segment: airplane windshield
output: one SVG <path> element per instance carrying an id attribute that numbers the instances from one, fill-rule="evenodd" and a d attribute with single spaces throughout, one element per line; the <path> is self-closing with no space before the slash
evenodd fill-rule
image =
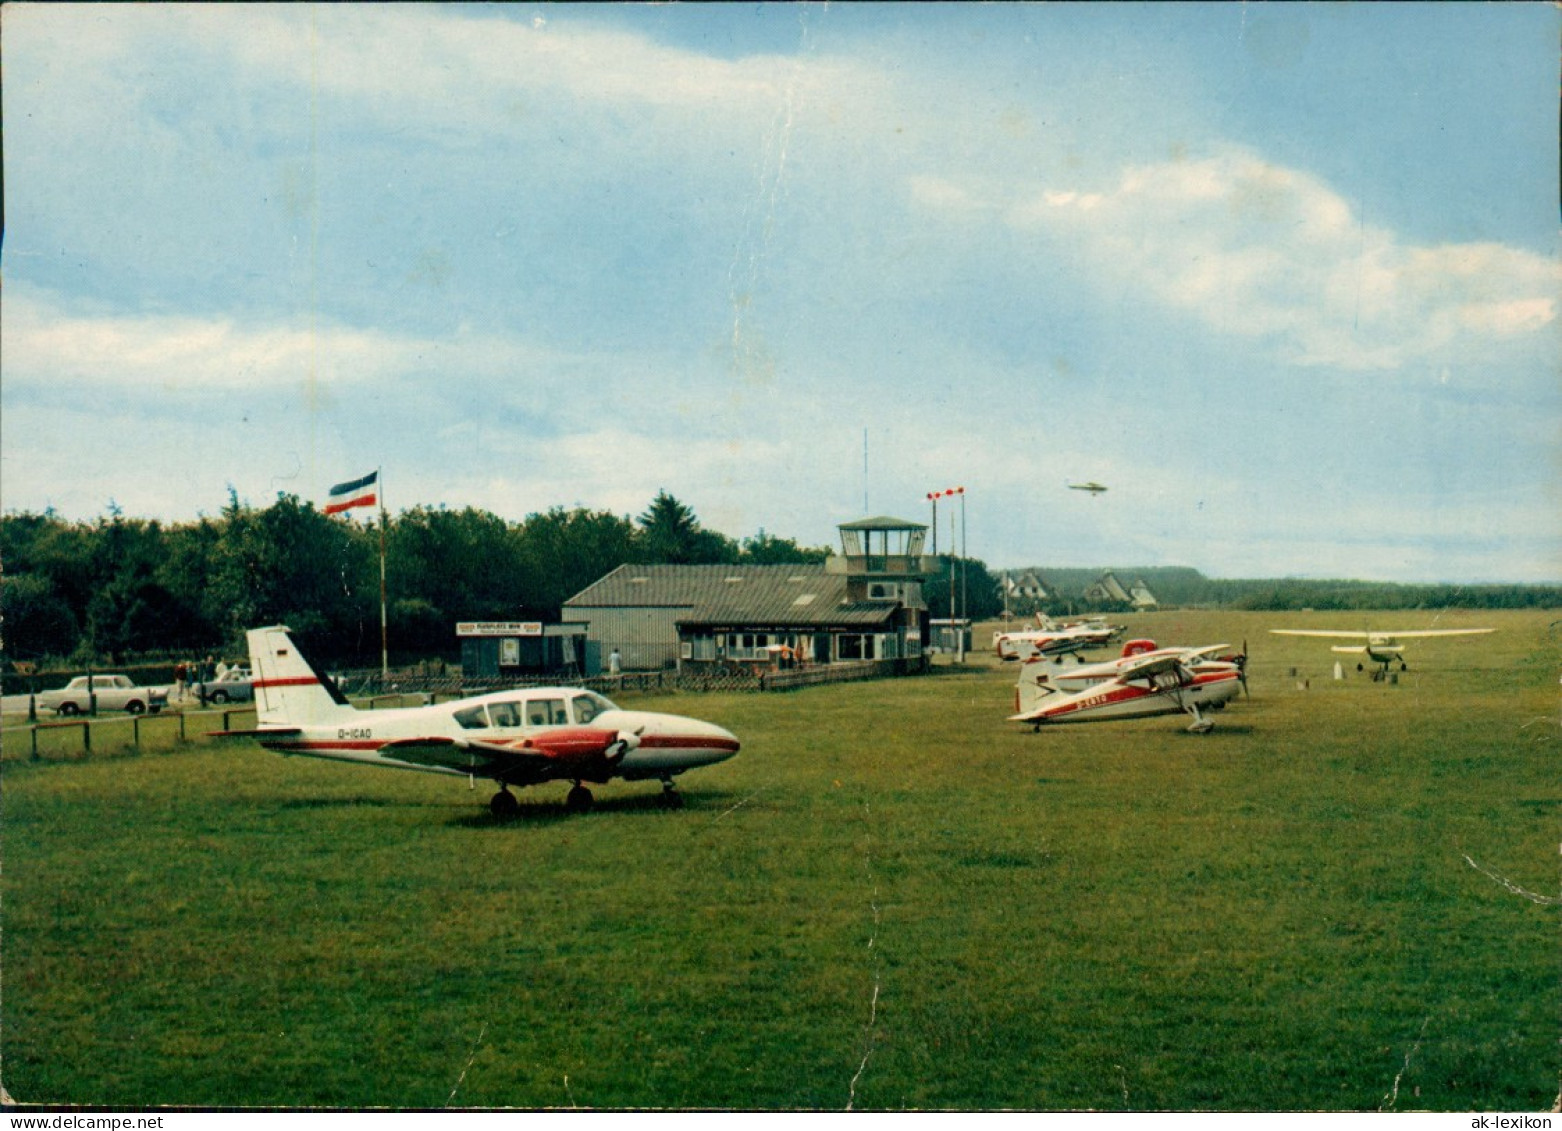
<path id="1" fill-rule="evenodd" d="M 591 692 L 583 692 L 573 697 L 572 704 L 576 723 L 580 725 L 588 724 L 599 715 L 605 711 L 617 710 L 616 705 L 601 695 Z"/>
<path id="2" fill-rule="evenodd" d="M 488 725 L 484 710 L 481 704 L 456 711 L 453 718 L 464 729 L 483 729 Z"/>

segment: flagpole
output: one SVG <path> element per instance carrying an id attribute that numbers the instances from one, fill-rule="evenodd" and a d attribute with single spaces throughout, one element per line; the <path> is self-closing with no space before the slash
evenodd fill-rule
<path id="1" fill-rule="evenodd" d="M 379 468 L 377 472 L 379 486 L 380 520 L 380 591 L 382 642 L 382 680 L 388 680 L 388 628 L 387 605 L 386 564 L 386 514 L 384 498 L 384 488 L 383 469 Z"/>

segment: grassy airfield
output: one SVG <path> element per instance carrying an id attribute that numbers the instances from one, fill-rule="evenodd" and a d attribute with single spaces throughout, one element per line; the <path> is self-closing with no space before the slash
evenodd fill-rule
<path id="1" fill-rule="evenodd" d="M 659 810 L 656 783 L 598 787 L 594 813 L 566 816 L 561 785 L 523 792 L 520 820 L 494 823 L 486 785 L 280 757 L 249 744 L 188 743 L 128 756 L 34 763 L 7 744 L 3 803 L 4 1087 L 15 1100 L 103 1105 L 254 1105 L 1221 1110 L 1549 1110 L 1559 1091 L 1562 791 L 1559 719 L 1562 623 L 1554 612 L 1442 614 L 1435 626 L 1497 625 L 1494 637 L 1411 642 L 1398 684 L 1332 680 L 1329 641 L 1269 636 L 1268 627 L 1433 627 L 1433 615 L 1166 613 L 1128 617 L 1132 633 L 1171 643 L 1249 642 L 1251 695 L 1218 714 L 1211 735 L 1186 735 L 1182 716 L 1031 731 L 1007 723 L 1015 674 L 984 651 L 930 678 L 826 687 L 779 695 L 690 695 L 626 702 L 718 720 L 745 742 L 739 758 L 683 778 L 687 809 Z"/>

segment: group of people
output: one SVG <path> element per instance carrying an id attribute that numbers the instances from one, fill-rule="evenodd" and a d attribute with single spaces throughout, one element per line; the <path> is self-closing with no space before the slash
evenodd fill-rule
<path id="1" fill-rule="evenodd" d="M 177 663 L 175 667 L 173 691 L 170 698 L 185 701 L 194 698 L 204 699 L 203 685 L 221 678 L 231 667 L 224 661 L 217 661 L 209 653 L 204 660 Z"/>

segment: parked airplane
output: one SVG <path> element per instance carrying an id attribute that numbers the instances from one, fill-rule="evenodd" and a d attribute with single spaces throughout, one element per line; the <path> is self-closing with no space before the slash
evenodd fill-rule
<path id="1" fill-rule="evenodd" d="M 513 689 L 422 707 L 358 711 L 300 652 L 283 625 L 247 632 L 258 717 L 256 731 L 220 732 L 224 737 L 254 737 L 268 749 L 362 764 L 491 779 L 499 784 L 489 806 L 496 818 L 513 817 L 520 805 L 508 789 L 562 779 L 574 783 L 565 800 L 570 809 L 583 812 L 594 800 L 583 782 L 661 779 L 663 804 L 671 809 L 683 805 L 672 780 L 677 773 L 731 758 L 741 747 L 735 736 L 715 724 L 669 714 L 624 710 L 590 690 L 561 687 Z"/>
<path id="2" fill-rule="evenodd" d="M 1070 489 L 1085 491 L 1090 492 L 1093 496 L 1099 494 L 1108 490 L 1108 487 L 1092 480 L 1088 482 L 1078 484 L 1072 483 L 1067 484 Z"/>
<path id="3" fill-rule="evenodd" d="M 1009 721 L 1029 723 L 1037 730 L 1044 724 L 1111 720 L 1183 712 L 1194 716 L 1188 731 L 1201 734 L 1213 728 L 1213 721 L 1203 716 L 1199 708 L 1218 709 L 1236 695 L 1243 680 L 1243 664 L 1235 660 L 1214 660 L 1207 655 L 1227 645 L 1196 649 L 1158 649 L 1099 664 L 1078 666 L 1076 679 L 1059 681 L 1048 669 L 1055 666 L 1045 661 L 1024 664 L 1016 693 L 1016 712 Z"/>
<path id="4" fill-rule="evenodd" d="M 1462 628 L 1458 629 L 1437 629 L 1404 631 L 1392 633 L 1362 632 L 1307 629 L 1271 629 L 1273 634 L 1365 640 L 1363 645 L 1336 645 L 1330 649 L 1336 653 L 1364 654 L 1373 662 L 1382 666 L 1372 675 L 1375 680 L 1382 679 L 1393 661 L 1398 659 L 1402 671 L 1409 669 L 1402 657 L 1403 646 L 1398 642 L 1402 638 L 1408 638 L 1484 634 L 1495 632 L 1494 628 Z M 1358 662 L 1357 671 L 1363 670 L 1364 665 Z"/>
<path id="5" fill-rule="evenodd" d="M 997 656 L 1004 660 L 1026 660 L 1039 655 L 1056 655 L 1076 652 L 1106 644 L 1122 631 L 1122 627 L 1107 624 L 1098 620 L 1058 625 L 1038 613 L 1038 629 L 994 633 L 994 646 Z"/>
<path id="6" fill-rule="evenodd" d="M 1118 658 L 1088 663 L 1078 656 L 1038 657 L 1025 662 L 1020 678 L 1021 686 L 1028 682 L 1060 692 L 1070 694 L 1118 677 L 1129 667 L 1145 657 L 1173 656 L 1178 658 L 1197 675 L 1224 671 L 1234 665 L 1240 682 L 1245 688 L 1246 649 L 1239 653 L 1231 651 L 1231 646 L 1223 643 L 1198 647 L 1158 647 L 1153 639 L 1137 639 L 1126 642 Z"/>

